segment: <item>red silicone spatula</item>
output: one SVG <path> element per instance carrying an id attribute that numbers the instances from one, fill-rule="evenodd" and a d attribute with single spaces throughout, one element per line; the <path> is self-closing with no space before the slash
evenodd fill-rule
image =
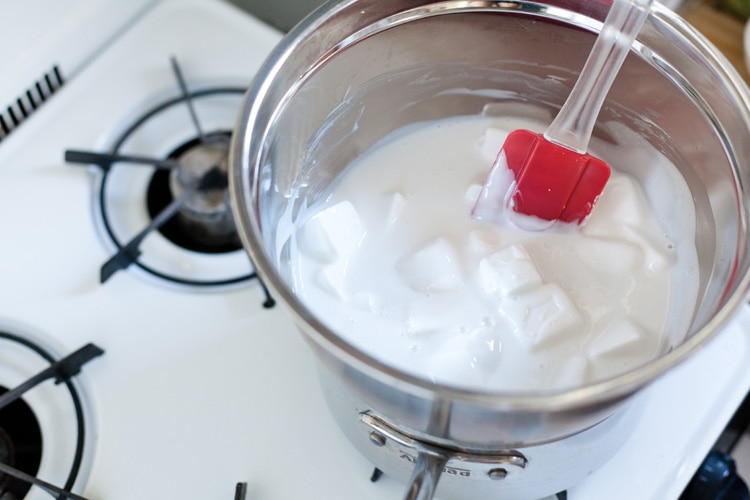
<path id="1" fill-rule="evenodd" d="M 614 0 L 603 26 L 575 85 L 563 106 L 543 135 L 526 130 L 515 130 L 508 135 L 500 151 L 474 208 L 473 215 L 479 219 L 497 220 L 498 213 L 507 207 L 518 213 L 535 216 L 544 220 L 582 223 L 587 218 L 610 175 L 610 168 L 605 162 L 586 153 L 594 125 L 604 100 L 634 40 L 649 12 L 653 0 Z M 507 181 L 509 170 L 515 180 L 509 185 Z"/>

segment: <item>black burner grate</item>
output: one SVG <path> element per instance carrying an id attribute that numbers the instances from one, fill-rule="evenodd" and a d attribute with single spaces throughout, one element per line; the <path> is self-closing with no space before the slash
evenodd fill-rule
<path id="1" fill-rule="evenodd" d="M 80 394 L 70 379 L 79 373 L 83 365 L 92 359 L 101 355 L 104 351 L 92 344 L 88 344 L 66 357 L 58 360 L 41 346 L 27 338 L 12 333 L 0 331 L 0 338 L 24 346 L 35 353 L 51 365 L 15 388 L 10 389 L 2 388 L 0 395 L 0 457 L 5 456 L 5 459 L 0 459 L 0 498 L 23 498 L 32 485 L 36 485 L 58 499 L 86 500 L 71 492 L 79 473 L 83 458 L 85 439 L 85 417 Z M 62 487 L 51 484 L 36 476 L 40 463 L 43 446 L 41 432 L 33 410 L 20 398 L 24 394 L 44 381 L 54 379 L 55 383 L 64 385 L 70 396 L 75 412 L 77 433 L 75 453 L 66 482 Z"/>
<path id="2" fill-rule="evenodd" d="M 259 278 L 255 271 L 234 276 L 215 279 L 201 279 L 177 275 L 143 262 L 140 247 L 143 240 L 154 231 L 158 231 L 169 240 L 186 251 L 216 254 L 236 251 L 242 248 L 232 220 L 232 233 L 217 236 L 214 232 L 204 237 L 199 230 L 192 233 L 185 221 L 191 217 L 186 209 L 194 199 L 203 195 L 212 197 L 217 190 L 225 193 L 227 202 L 224 216 L 232 219 L 228 201 L 226 157 L 216 165 L 210 165 L 196 177 L 189 178 L 179 195 L 175 195 L 171 177 L 175 171 L 179 179 L 188 168 L 185 156 L 192 151 L 222 146 L 227 151 L 232 132 L 225 130 L 205 131 L 195 111 L 194 101 L 215 96 L 236 95 L 242 97 L 247 89 L 240 87 L 214 87 L 191 91 L 187 87 L 178 64 L 173 57 L 172 67 L 180 88 L 180 94 L 153 107 L 131 123 L 116 140 L 108 153 L 72 150 L 65 151 L 65 160 L 72 163 L 94 165 L 100 168 L 102 175 L 98 198 L 104 231 L 119 250 L 101 267 L 100 282 L 105 282 L 118 271 L 134 265 L 152 275 L 169 282 L 196 287 L 212 288 L 239 283 Z M 107 192 L 115 166 L 119 168 L 134 168 L 145 165 L 155 169 L 146 194 L 151 223 L 129 241 L 122 241 L 118 238 L 107 206 Z M 121 148 L 143 125 L 167 109 L 186 106 L 195 131 L 195 137 L 187 141 L 165 158 L 153 158 L 121 153 Z M 272 307 L 275 303 L 268 290 L 259 279 L 265 296 L 264 307 Z"/>

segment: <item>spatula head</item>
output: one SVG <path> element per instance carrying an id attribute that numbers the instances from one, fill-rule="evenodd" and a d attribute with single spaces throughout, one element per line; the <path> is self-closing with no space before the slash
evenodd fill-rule
<path id="1" fill-rule="evenodd" d="M 499 155 L 504 155 L 509 169 L 515 174 L 515 185 L 510 196 L 510 207 L 517 212 L 538 217 L 545 220 L 582 223 L 589 215 L 597 199 L 603 190 L 610 175 L 610 168 L 605 162 L 586 153 L 580 153 L 547 140 L 543 135 L 526 130 L 515 130 L 508 135 Z"/>

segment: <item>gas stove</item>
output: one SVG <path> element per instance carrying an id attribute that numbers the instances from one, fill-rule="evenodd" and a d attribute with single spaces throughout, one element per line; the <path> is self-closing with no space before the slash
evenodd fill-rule
<path id="1" fill-rule="evenodd" d="M 226 197 L 226 149 L 244 90 L 282 34 L 220 0 L 142 0 L 135 2 L 79 0 L 74 5 L 38 0 L 19 5 L 4 0 L 5 20 L 19 21 L 10 34 L 21 42 L 0 49 L 14 76 L 0 82 L 0 229 L 0 386 L 6 395 L 0 397 L 0 498 L 6 498 L 163 499 L 402 498 L 405 486 L 386 476 L 371 482 L 373 468 L 342 435 L 326 409 L 311 353 L 281 306 L 275 305 L 233 233 Z M 570 500 L 634 498 L 659 500 L 677 498 L 750 387 L 749 313 L 744 310 L 711 344 L 637 397 L 638 416 L 633 435 L 613 459 L 566 493 Z M 28 21 L 22 9 L 38 11 L 49 22 Z M 7 473 L 9 467 L 20 470 L 20 480 Z"/>

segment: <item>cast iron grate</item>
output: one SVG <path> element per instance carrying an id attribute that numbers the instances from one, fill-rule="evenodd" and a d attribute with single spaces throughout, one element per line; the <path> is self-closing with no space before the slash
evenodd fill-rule
<path id="1" fill-rule="evenodd" d="M 207 279 L 179 276 L 142 261 L 140 247 L 145 238 L 157 231 L 176 245 L 188 251 L 215 254 L 241 250 L 241 243 L 232 222 L 232 232 L 218 237 L 214 234 L 200 238 L 183 223 L 192 198 L 215 196 L 217 191 L 228 200 L 227 161 L 231 130 L 217 130 L 206 132 L 196 113 L 194 101 L 211 96 L 233 95 L 242 96 L 246 89 L 241 87 L 219 86 L 190 91 L 176 59 L 172 57 L 171 66 L 180 89 L 180 94 L 154 106 L 134 121 L 115 141 L 110 151 L 105 153 L 92 151 L 70 150 L 65 151 L 65 160 L 71 163 L 96 166 L 101 170 L 102 176 L 98 194 L 98 202 L 105 232 L 118 250 L 100 269 L 100 282 L 104 283 L 119 271 L 134 265 L 152 275 L 169 282 L 201 288 L 213 288 L 258 279 L 264 294 L 263 306 L 269 308 L 275 306 L 275 301 L 254 270 L 234 276 L 215 279 Z M 135 168 L 139 166 L 151 167 L 153 172 L 147 195 L 150 223 L 128 241 L 121 241 L 117 235 L 107 205 L 107 189 L 115 168 Z M 196 135 L 178 147 L 164 159 L 120 153 L 121 146 L 145 123 L 164 111 L 181 105 L 187 108 Z M 196 174 L 184 185 L 181 193 L 175 196 L 169 177 L 172 170 L 185 171 L 189 169 L 183 160 L 186 154 L 201 148 L 224 151 L 222 158 Z M 225 218 L 231 217 L 231 208 L 227 202 Z"/>
<path id="2" fill-rule="evenodd" d="M 83 458 L 85 439 L 85 417 L 80 394 L 70 379 L 79 373 L 85 363 L 103 354 L 103 350 L 93 344 L 88 344 L 69 355 L 59 360 L 38 344 L 24 337 L 8 332 L 0 331 L 0 338 L 19 344 L 35 353 L 49 363 L 48 367 L 12 389 L 3 389 L 0 399 L 0 423 L 3 437 L 0 447 L 0 485 L 0 497 L 23 498 L 33 484 L 58 499 L 85 500 L 84 498 L 71 492 L 78 476 Z M 42 439 L 37 420 L 32 410 L 20 397 L 41 383 L 54 378 L 55 384 L 63 384 L 68 392 L 75 412 L 77 433 L 75 451 L 66 482 L 61 486 L 54 485 L 36 476 L 41 459 Z"/>

